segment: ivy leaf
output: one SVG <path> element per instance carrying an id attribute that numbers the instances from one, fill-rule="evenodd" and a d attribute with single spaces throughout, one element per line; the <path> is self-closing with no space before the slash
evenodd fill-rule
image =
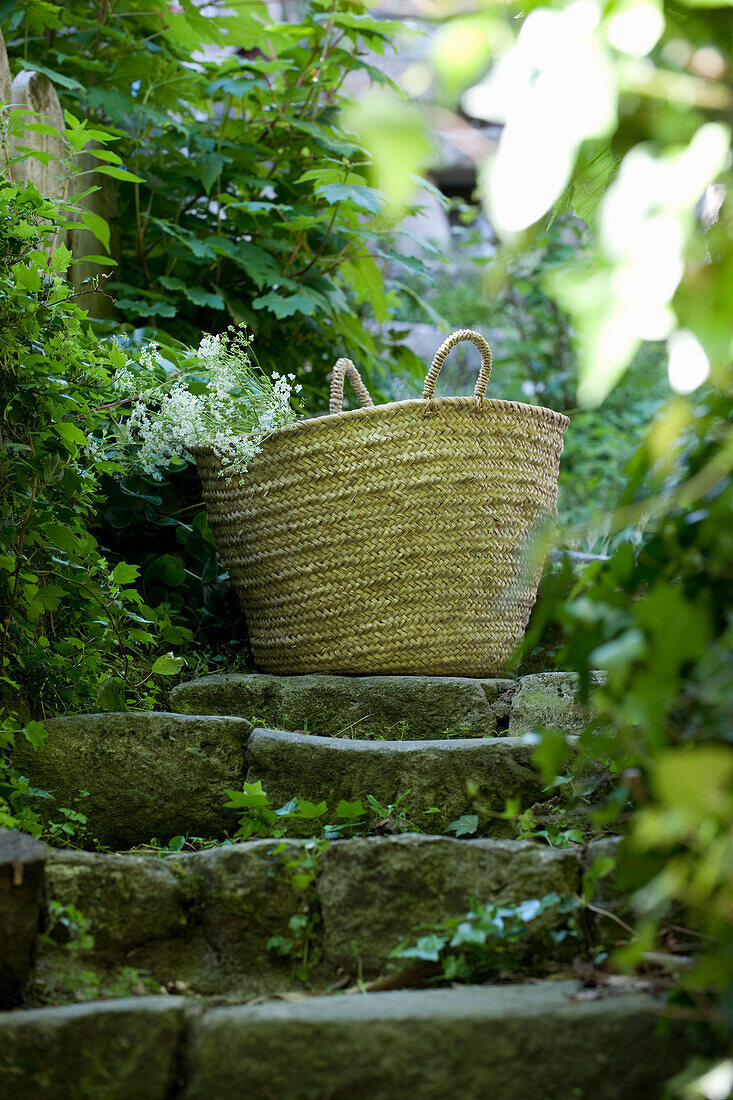
<path id="1" fill-rule="evenodd" d="M 350 802 L 342 799 L 338 804 L 335 811 L 336 818 L 354 819 L 364 815 L 366 811 L 361 800 L 358 800 Z"/>
<path id="2" fill-rule="evenodd" d="M 419 938 L 413 947 L 399 948 L 391 954 L 395 957 L 412 958 L 429 962 L 438 962 L 440 958 L 440 953 L 447 941 L 445 937 L 433 934 Z"/>
<path id="3" fill-rule="evenodd" d="M 261 781 L 252 782 L 244 782 L 242 791 L 225 790 L 230 800 L 223 805 L 228 808 L 261 810 L 269 808 L 270 802 L 268 795 L 263 789 Z"/>
<path id="4" fill-rule="evenodd" d="M 305 820 L 318 818 L 324 815 L 327 811 L 327 803 L 323 801 L 317 804 L 309 801 L 302 801 L 296 816 Z"/>
<path id="5" fill-rule="evenodd" d="M 445 832 L 454 832 L 456 837 L 473 835 L 477 832 L 479 824 L 479 817 L 474 813 L 469 815 L 463 815 L 449 824 L 446 828 Z"/>

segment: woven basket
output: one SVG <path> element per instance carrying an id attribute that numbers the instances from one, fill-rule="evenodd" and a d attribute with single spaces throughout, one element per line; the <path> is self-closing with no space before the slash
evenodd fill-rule
<path id="1" fill-rule="evenodd" d="M 374 406 L 352 362 L 341 358 L 334 368 L 329 415 L 299 422 L 268 437 L 241 483 L 221 477 L 219 459 L 207 448 L 196 454 L 210 522 L 244 610 L 256 666 L 270 673 L 428 674 L 480 677 L 499 673 L 523 636 L 536 595 L 542 563 L 525 552 L 535 530 L 556 509 L 558 468 L 568 418 L 547 408 L 483 398 L 492 365 L 490 347 L 479 333 L 461 329 L 439 348 L 426 379 L 422 398 Z M 481 349 L 482 365 L 473 397 L 434 398 L 435 382 L 450 348 L 466 339 Z M 351 378 L 362 408 L 342 412 L 344 376 Z"/>

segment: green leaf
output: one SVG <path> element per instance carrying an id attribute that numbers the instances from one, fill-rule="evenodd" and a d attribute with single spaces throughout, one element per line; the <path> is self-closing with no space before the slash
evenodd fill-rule
<path id="1" fill-rule="evenodd" d="M 392 953 L 392 957 L 411 958 L 429 962 L 439 962 L 440 954 L 447 942 L 446 938 L 434 934 L 419 938 L 414 947 L 400 948 Z"/>
<path id="2" fill-rule="evenodd" d="M 616 860 L 611 857 L 598 857 L 594 861 L 590 868 L 583 874 L 582 881 L 582 893 L 583 901 L 587 904 L 592 902 L 595 894 L 597 884 L 602 879 L 608 876 L 615 868 L 616 864 Z"/>
<path id="3" fill-rule="evenodd" d="M 214 184 L 222 172 L 225 164 L 230 159 L 216 153 L 208 153 L 206 154 L 199 154 L 196 158 L 196 162 L 206 193 L 209 194 Z"/>
<path id="4" fill-rule="evenodd" d="M 172 653 L 168 653 L 157 658 L 152 667 L 153 674 L 165 676 L 172 676 L 177 674 L 187 661 L 182 657 L 175 657 Z"/>
<path id="5" fill-rule="evenodd" d="M 102 680 L 97 690 L 97 704 L 104 711 L 125 711 L 127 708 L 124 682 L 114 675 L 109 675 Z"/>
<path id="6" fill-rule="evenodd" d="M 198 305 L 220 310 L 225 308 L 225 304 L 223 298 L 218 294 L 207 291 L 200 287 L 195 286 L 193 287 L 184 287 L 184 293 L 188 299 Z"/>
<path id="7" fill-rule="evenodd" d="M 84 263 L 93 263 L 105 266 L 117 266 L 117 261 L 108 256 L 93 254 L 76 257 L 72 263 L 72 266 Z"/>
<path id="8" fill-rule="evenodd" d="M 145 183 L 145 179 L 117 166 L 101 165 L 94 170 L 97 172 L 111 177 L 115 179 L 137 183 Z"/>
<path id="9" fill-rule="evenodd" d="M 56 433 L 64 442 L 72 447 L 80 446 L 85 447 L 87 444 L 87 438 L 83 431 L 69 421 L 60 421 L 53 426 Z"/>
<path id="10" fill-rule="evenodd" d="M 259 310 L 266 309 L 280 319 L 299 314 L 313 315 L 317 312 L 318 304 L 316 298 L 300 294 L 293 294 L 286 298 L 273 291 L 252 301 L 253 308 Z"/>
<path id="11" fill-rule="evenodd" d="M 27 741 L 30 743 L 34 750 L 40 749 L 43 745 L 47 735 L 47 731 L 42 722 L 36 721 L 30 721 L 24 726 L 23 733 Z"/>
<path id="12" fill-rule="evenodd" d="M 297 812 L 294 816 L 307 820 L 317 818 L 322 816 L 328 811 L 327 803 L 323 801 L 317 804 L 309 801 L 302 801 Z"/>
<path id="13" fill-rule="evenodd" d="M 20 58 L 17 62 L 23 70 L 41 73 L 49 78 L 53 83 L 70 90 L 84 93 L 85 90 L 83 85 L 77 80 L 56 71 L 36 62 L 30 62 Z"/>
<path id="14" fill-rule="evenodd" d="M 95 159 L 118 165 L 122 163 L 118 154 L 111 150 L 94 148 L 92 148 L 87 150 L 88 154 Z"/>
<path id="15" fill-rule="evenodd" d="M 270 799 L 262 787 L 260 780 L 253 782 L 244 782 L 242 790 L 238 791 L 227 790 L 226 793 L 229 797 L 229 801 L 224 804 L 228 808 L 260 810 L 270 808 Z"/>
<path id="16" fill-rule="evenodd" d="M 335 811 L 335 817 L 352 820 L 364 815 L 366 811 L 361 799 L 350 802 L 342 799 L 338 804 Z"/>
<path id="17" fill-rule="evenodd" d="M 446 832 L 454 832 L 456 837 L 473 835 L 477 832 L 479 825 L 479 818 L 477 814 L 463 815 L 446 826 Z"/>
<path id="18" fill-rule="evenodd" d="M 379 213 L 382 209 L 384 204 L 381 196 L 378 191 L 365 185 L 354 185 L 339 183 L 334 183 L 317 187 L 315 193 L 326 200 L 331 205 L 342 202 L 350 202 L 358 207 L 371 213 Z"/>
<path id="19" fill-rule="evenodd" d="M 99 215 L 91 211 L 82 211 L 81 217 L 84 224 L 106 249 L 109 249 L 110 239 L 110 228 L 106 220 Z"/>
<path id="20" fill-rule="evenodd" d="M 133 582 L 139 577 L 140 571 L 137 565 L 121 562 L 115 566 L 112 572 L 112 579 L 117 585 L 122 586 Z"/>

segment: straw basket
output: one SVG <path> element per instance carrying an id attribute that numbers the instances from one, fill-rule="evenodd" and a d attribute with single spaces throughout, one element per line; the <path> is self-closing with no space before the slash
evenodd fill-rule
<path id="1" fill-rule="evenodd" d="M 439 349 L 426 378 L 422 398 L 374 406 L 352 362 L 341 358 L 334 369 L 329 415 L 300 422 L 269 436 L 241 482 L 223 478 L 214 452 L 204 449 L 196 453 L 209 518 L 245 613 L 256 666 L 270 673 L 426 674 L 480 677 L 499 673 L 523 634 L 534 602 L 542 563 L 526 553 L 534 532 L 556 509 L 558 468 L 568 418 L 547 408 L 483 398 L 491 369 L 491 350 L 480 334 L 463 329 L 447 339 Z M 473 397 L 434 398 L 435 382 L 449 350 L 462 339 L 472 341 L 481 350 L 482 364 Z M 344 374 L 351 378 L 362 408 L 342 412 Z"/>

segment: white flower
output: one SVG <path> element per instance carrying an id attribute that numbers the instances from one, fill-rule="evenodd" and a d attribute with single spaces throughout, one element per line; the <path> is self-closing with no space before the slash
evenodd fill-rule
<path id="1" fill-rule="evenodd" d="M 264 438 L 279 428 L 294 422 L 296 417 L 291 405 L 293 374 L 284 377 L 274 372 L 271 379 L 252 366 L 249 351 L 251 337 L 241 330 L 231 328 L 227 334 L 202 336 L 188 379 L 184 371 L 161 383 L 158 345 L 150 344 L 140 354 L 141 373 L 133 374 L 129 365 L 118 371 L 115 378 L 116 389 L 135 393 L 126 430 L 139 445 L 139 459 L 145 472 L 158 479 L 172 461 L 190 457 L 197 446 L 211 446 L 221 461 L 223 474 L 228 477 L 240 476 L 259 449 Z M 200 392 L 202 377 L 206 379 L 205 388 Z"/>

